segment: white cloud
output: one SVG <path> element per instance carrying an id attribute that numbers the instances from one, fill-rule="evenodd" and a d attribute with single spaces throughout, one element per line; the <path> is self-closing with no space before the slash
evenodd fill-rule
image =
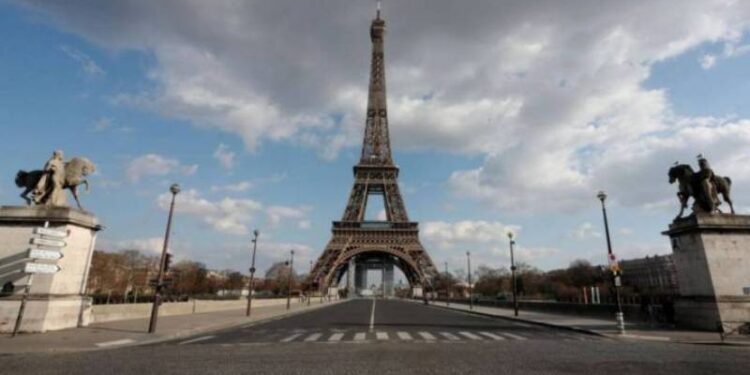
<path id="1" fill-rule="evenodd" d="M 742 119 L 701 124 L 707 119 L 684 118 L 674 112 L 667 91 L 644 86 L 655 65 L 710 43 L 725 44 L 720 58 L 736 57 L 750 49 L 741 44 L 750 24 L 750 1 L 679 0 L 601 1 L 597 0 L 516 2 L 510 1 L 461 2 L 435 0 L 427 7 L 415 2 L 392 2 L 383 10 L 389 29 L 386 48 L 391 135 L 396 148 L 437 150 L 483 156 L 481 164 L 453 173 L 448 185 L 459 195 L 503 211 L 566 212 L 594 206 L 596 190 L 606 189 L 616 202 L 633 206 L 648 206 L 674 195 L 673 188 L 660 183 L 675 157 L 688 161 L 699 151 L 709 155 L 714 166 L 737 178 L 736 192 L 750 190 L 750 172 L 740 163 L 748 144 Z M 149 91 L 123 93 L 118 101 L 144 107 L 197 125 L 238 135 L 250 151 L 267 141 L 313 146 L 323 158 L 333 159 L 343 149 L 360 144 L 366 100 L 369 47 L 368 26 L 373 14 L 372 3 L 349 1 L 321 4 L 279 0 L 271 2 L 199 2 L 183 3 L 111 1 L 93 8 L 89 3 L 28 1 L 27 5 L 62 27 L 109 48 L 148 51 L 156 61 L 148 76 L 155 84 Z M 331 22 L 306 22 L 311 19 L 326 19 Z"/>
<path id="2" fill-rule="evenodd" d="M 83 72 L 90 76 L 100 76 L 105 74 L 105 72 L 94 60 L 84 53 L 74 48 L 69 46 L 64 45 L 59 47 L 67 56 L 79 63 Z"/>
<path id="3" fill-rule="evenodd" d="M 238 181 L 240 182 L 233 183 L 223 186 L 215 185 L 211 187 L 211 191 L 216 192 L 226 191 L 229 192 L 244 192 L 252 188 L 255 185 L 249 181 Z"/>
<path id="4" fill-rule="evenodd" d="M 191 189 L 179 194 L 176 198 L 175 212 L 195 216 L 219 232 L 237 235 L 245 235 L 249 233 L 248 224 L 252 220 L 254 215 L 262 210 L 263 206 L 261 203 L 250 199 L 240 199 L 226 198 L 216 201 L 211 201 L 201 197 L 197 190 Z M 156 202 L 159 207 L 164 210 L 168 210 L 172 197 L 170 193 L 164 193 L 159 195 Z"/>
<path id="5" fill-rule="evenodd" d="M 593 238 L 599 238 L 603 235 L 598 230 L 594 229 L 594 226 L 589 222 L 584 222 L 579 225 L 574 231 L 570 233 L 570 236 L 575 239 L 582 240 Z"/>
<path id="6" fill-rule="evenodd" d="M 479 243 L 483 244 L 494 243 L 508 243 L 507 232 L 519 233 L 521 227 L 514 225 L 507 225 L 500 222 L 494 222 L 465 220 L 452 223 L 437 221 L 429 221 L 421 224 L 421 234 L 427 240 L 439 244 L 444 247 L 452 247 L 456 245 L 470 243 Z"/>
<path id="7" fill-rule="evenodd" d="M 741 56 L 749 52 L 750 52 L 750 44 L 746 44 L 742 45 L 738 44 L 739 39 L 735 40 L 730 40 L 730 42 L 725 43 L 723 51 L 720 55 L 716 55 L 708 53 L 703 55 L 699 61 L 702 68 L 707 70 L 712 68 L 721 59 L 727 59 Z"/>
<path id="8" fill-rule="evenodd" d="M 130 161 L 126 171 L 127 178 L 131 182 L 136 182 L 145 176 L 162 176 L 174 173 L 180 173 L 184 175 L 193 175 L 198 169 L 198 164 L 190 165 L 183 165 L 176 159 L 169 158 L 156 154 L 145 154 Z"/>
<path id="9" fill-rule="evenodd" d="M 267 215 L 269 224 L 272 226 L 276 226 L 284 220 L 298 220 L 298 226 L 303 227 L 306 225 L 304 222 L 310 223 L 306 218 L 312 208 L 309 206 L 298 206 L 300 207 L 282 206 L 277 205 L 275 206 L 270 206 L 265 210 Z"/>
<path id="10" fill-rule="evenodd" d="M 230 150 L 228 146 L 222 143 L 217 148 L 213 154 L 213 156 L 219 163 L 224 169 L 230 170 L 234 167 L 235 161 L 235 153 Z"/>
<path id="11" fill-rule="evenodd" d="M 706 70 L 710 69 L 715 65 L 716 61 L 716 56 L 711 54 L 706 54 L 701 57 L 700 62 L 701 67 Z"/>
<path id="12" fill-rule="evenodd" d="M 376 216 L 376 220 L 383 221 L 387 220 L 387 213 L 384 208 L 383 210 L 380 210 Z"/>

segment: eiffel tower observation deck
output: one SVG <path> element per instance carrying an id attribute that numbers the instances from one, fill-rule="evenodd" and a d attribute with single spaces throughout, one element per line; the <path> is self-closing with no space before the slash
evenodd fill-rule
<path id="1" fill-rule="evenodd" d="M 368 265 L 379 264 L 385 271 L 395 265 L 402 271 L 413 288 L 429 288 L 429 278 L 438 272 L 419 240 L 417 222 L 410 221 L 398 184 L 399 169 L 393 162 L 388 123 L 384 52 L 385 21 L 381 17 L 379 8 L 376 17 L 372 22 L 370 30 L 372 49 L 368 100 L 363 144 L 360 159 L 353 169 L 355 179 L 346 208 L 340 221 L 333 221 L 332 237 L 313 269 L 307 281 L 309 287 L 323 291 L 330 286 L 337 286 L 346 272 L 349 290 L 353 292 L 351 280 L 356 270 L 366 272 Z M 385 221 L 365 221 L 365 214 L 369 198 L 374 195 L 380 195 L 384 203 Z M 384 276 L 384 291 L 392 287 L 392 272 L 389 280 Z M 361 275 L 356 278 L 359 284 L 363 284 Z"/>

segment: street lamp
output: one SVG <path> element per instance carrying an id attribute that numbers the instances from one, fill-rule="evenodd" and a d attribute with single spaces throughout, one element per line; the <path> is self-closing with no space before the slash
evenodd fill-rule
<path id="1" fill-rule="evenodd" d="M 161 301 L 161 293 L 164 281 L 164 273 L 166 272 L 167 252 L 175 203 L 176 196 L 180 191 L 179 185 L 175 183 L 170 186 L 169 190 L 172 195 L 165 235 L 156 282 L 154 299 L 153 303 L 148 332 L 153 333 L 155 332 L 158 316 L 158 312 Z"/>
<path id="2" fill-rule="evenodd" d="M 256 252 L 259 232 L 257 229 L 253 231 L 254 238 L 252 239 L 253 247 L 252 257 L 250 270 L 250 278 L 248 286 L 248 299 L 247 303 L 246 316 L 250 317 L 251 313 L 252 302 L 254 291 L 254 274 L 256 270 L 255 266 Z"/>
<path id="3" fill-rule="evenodd" d="M 472 295 L 473 293 L 472 288 L 471 267 L 470 256 L 470 252 L 468 251 L 466 252 L 467 258 L 467 271 L 468 269 L 467 277 L 469 293 L 469 304 L 470 310 L 473 310 L 473 300 Z"/>
<path id="4" fill-rule="evenodd" d="M 616 269 L 612 268 L 612 273 L 617 305 L 617 310 L 616 317 L 617 327 L 620 334 L 625 334 L 625 329 L 624 314 L 623 314 L 619 290 L 621 283 L 619 274 Z M 598 191 L 597 197 L 601 202 L 607 243 L 608 257 L 610 262 L 614 263 L 615 259 L 612 249 L 605 202 L 607 196 L 604 191 Z"/>
<path id="5" fill-rule="evenodd" d="M 291 290 L 292 284 L 293 270 L 294 250 L 290 250 L 291 256 L 289 265 L 288 286 L 288 290 L 286 308 L 288 310 L 290 309 L 291 299 Z"/>
<path id="6" fill-rule="evenodd" d="M 518 317 L 518 310 L 517 289 L 517 282 L 515 273 L 516 267 L 514 261 L 514 248 L 515 242 L 513 239 L 513 233 L 508 231 L 507 235 L 509 239 L 510 251 L 511 268 L 512 282 L 512 291 L 514 311 L 514 315 Z"/>

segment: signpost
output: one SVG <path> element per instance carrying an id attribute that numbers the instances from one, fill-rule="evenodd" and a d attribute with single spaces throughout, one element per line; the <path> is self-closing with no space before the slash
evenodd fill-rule
<path id="1" fill-rule="evenodd" d="M 29 275 L 25 286 L 13 332 L 11 337 L 15 337 L 20 329 L 26 304 L 35 274 L 54 274 L 60 271 L 61 267 L 56 264 L 46 263 L 35 263 L 34 260 L 51 260 L 55 261 L 60 259 L 64 256 L 59 250 L 66 246 L 66 242 L 60 239 L 68 237 L 68 232 L 49 228 L 49 222 L 45 222 L 44 227 L 35 227 L 33 233 L 41 237 L 33 237 L 30 242 L 33 245 L 46 247 L 48 249 L 31 248 L 27 251 L 27 257 L 33 261 L 24 263 L 21 272 Z"/>
<path id="2" fill-rule="evenodd" d="M 57 273 L 61 269 L 58 265 L 54 264 L 38 263 L 26 263 L 23 273 L 34 274 L 52 274 Z"/>
<path id="3" fill-rule="evenodd" d="M 28 258 L 44 260 L 58 260 L 62 258 L 63 254 L 58 251 L 38 249 L 28 249 Z"/>
<path id="4" fill-rule="evenodd" d="M 63 241 L 50 239 L 38 238 L 33 238 L 31 241 L 32 244 L 40 246 L 43 246 L 55 248 L 62 248 L 66 246 L 66 243 Z"/>
<path id="5" fill-rule="evenodd" d="M 65 238 L 69 235 L 67 231 L 61 231 L 44 227 L 38 227 L 34 229 L 34 234 L 38 234 L 41 235 L 60 239 Z"/>

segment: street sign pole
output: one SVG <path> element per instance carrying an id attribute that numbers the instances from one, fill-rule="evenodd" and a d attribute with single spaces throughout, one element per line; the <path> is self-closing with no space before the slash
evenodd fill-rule
<path id="1" fill-rule="evenodd" d="M 29 274 L 22 298 L 17 317 L 12 335 L 12 338 L 16 336 L 20 329 L 27 300 L 30 290 L 33 278 L 33 274 Z"/>

